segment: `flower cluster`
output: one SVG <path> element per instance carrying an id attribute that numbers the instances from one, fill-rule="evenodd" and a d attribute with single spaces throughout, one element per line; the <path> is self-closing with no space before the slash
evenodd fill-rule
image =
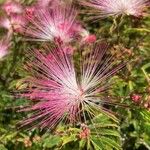
<path id="1" fill-rule="evenodd" d="M 26 98 L 30 101 L 29 105 L 24 107 L 19 111 L 27 111 L 31 112 L 31 116 L 21 122 L 21 126 L 25 126 L 31 124 L 32 127 L 38 127 L 42 129 L 56 127 L 61 122 L 66 122 L 74 125 L 78 122 L 87 123 L 87 121 L 95 116 L 99 112 L 109 113 L 109 111 L 104 104 L 114 103 L 103 98 L 103 93 L 107 91 L 112 83 L 108 80 L 126 65 L 123 63 L 118 63 L 113 56 L 111 52 L 108 52 L 108 45 L 101 42 L 97 42 L 96 36 L 88 31 L 79 18 L 77 9 L 71 2 L 67 3 L 63 0 L 38 0 L 31 5 L 27 6 L 12 0 L 7 0 L 1 7 L 4 14 L 0 18 L 0 27 L 6 29 L 8 35 L 0 40 L 0 59 L 7 55 L 10 44 L 11 35 L 19 34 L 29 40 L 36 41 L 40 41 L 40 43 L 51 43 L 54 47 L 47 51 L 42 49 L 30 50 L 28 51 L 29 55 L 27 56 L 28 60 L 25 68 L 29 74 L 27 78 L 24 79 L 22 83 L 24 88 L 17 92 L 16 96 Z M 95 9 L 89 13 L 96 15 L 92 18 L 97 19 L 112 16 L 125 15 L 142 16 L 148 4 L 148 0 L 83 0 L 81 4 Z M 91 132 L 86 127 L 81 134 L 81 138 L 87 138 Z M 138 102 L 140 97 L 133 95 L 133 101 Z M 75 65 L 77 61 L 78 66 Z M 76 57 L 73 56 L 77 53 Z"/>
<path id="2" fill-rule="evenodd" d="M 120 15 L 130 15 L 138 17 L 143 15 L 144 14 L 144 10 L 149 6 L 149 1 L 147 0 L 86 0 L 88 1 L 84 0 L 86 1 L 81 1 L 82 4 L 89 7 L 94 9 L 92 14 L 94 15 L 93 18 L 94 19 L 104 18 L 106 17 Z"/>
<path id="3" fill-rule="evenodd" d="M 29 6 L 25 6 L 16 1 L 12 0 L 7 0 L 1 7 L 3 14 L 0 18 L 0 28 L 4 28 L 8 31 L 8 35 L 11 36 L 15 33 L 18 33 L 26 36 L 27 37 L 32 37 L 32 40 L 39 41 L 54 41 L 60 43 L 69 43 L 73 41 L 80 40 L 81 44 L 92 43 L 96 41 L 96 37 L 95 35 L 91 35 L 88 30 L 85 29 L 80 22 L 81 21 L 76 20 L 77 14 L 77 12 L 72 4 L 67 4 L 61 0 L 57 0 L 53 1 L 51 0 L 47 0 L 43 1 L 39 0 L 35 3 L 34 4 Z"/>
<path id="4" fill-rule="evenodd" d="M 35 14 L 31 16 L 27 14 L 28 21 L 30 22 L 30 25 L 26 28 L 24 33 L 29 36 L 34 38 L 35 40 L 42 41 L 53 41 L 57 40 L 64 43 L 67 43 L 73 40 L 80 38 L 80 37 L 85 41 L 89 38 L 90 34 L 89 36 L 88 30 L 87 32 L 76 19 L 77 13 L 77 12 L 73 6 L 71 5 L 65 4 L 67 5 L 59 5 L 54 7 L 50 9 L 40 9 L 34 13 Z"/>

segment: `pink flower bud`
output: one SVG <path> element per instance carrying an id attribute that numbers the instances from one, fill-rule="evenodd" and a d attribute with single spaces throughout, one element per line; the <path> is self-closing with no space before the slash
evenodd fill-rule
<path id="1" fill-rule="evenodd" d="M 94 43 L 96 40 L 96 36 L 94 35 L 90 35 L 88 36 L 84 39 L 85 43 L 89 43 L 87 44 L 91 43 Z"/>
<path id="2" fill-rule="evenodd" d="M 139 103 L 141 100 L 141 95 L 135 94 L 134 93 L 131 97 L 132 101 L 136 103 Z"/>

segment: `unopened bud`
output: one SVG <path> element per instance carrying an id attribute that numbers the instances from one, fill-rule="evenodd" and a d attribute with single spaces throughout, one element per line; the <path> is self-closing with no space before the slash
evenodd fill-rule
<path id="1" fill-rule="evenodd" d="M 137 103 L 141 102 L 141 95 L 137 94 L 133 94 L 132 96 L 131 94 L 131 98 L 133 102 Z"/>
<path id="2" fill-rule="evenodd" d="M 90 43 L 94 43 L 96 40 L 96 36 L 94 35 L 90 35 L 86 37 L 84 41 L 86 41 L 84 42 L 89 44 Z"/>

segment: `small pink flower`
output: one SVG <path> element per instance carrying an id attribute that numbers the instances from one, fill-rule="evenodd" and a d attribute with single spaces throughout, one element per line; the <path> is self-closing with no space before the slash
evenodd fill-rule
<path id="1" fill-rule="evenodd" d="M 87 30 L 83 29 L 81 29 L 82 32 L 81 33 L 82 41 L 80 41 L 84 44 L 88 44 L 93 43 L 96 41 L 96 36 L 95 35 L 91 35 Z"/>
<path id="2" fill-rule="evenodd" d="M 143 13 L 145 9 L 148 5 L 149 0 L 86 0 L 88 1 L 84 0 L 86 1 L 80 2 L 84 5 L 92 8 L 95 9 L 92 13 L 91 11 L 91 13 L 96 16 L 93 16 L 93 19 L 97 19 L 105 17 L 113 16 L 118 15 L 124 15 L 124 14 L 128 15 L 132 15 L 137 17 L 143 15 Z"/>
<path id="3" fill-rule="evenodd" d="M 11 25 L 10 20 L 6 17 L 1 17 L 0 20 L 0 27 L 2 28 L 6 28 L 4 29 L 10 30 L 11 29 Z"/>
<path id="4" fill-rule="evenodd" d="M 27 17 L 28 21 L 32 24 L 27 28 L 25 28 L 25 34 L 28 36 L 32 37 L 36 40 L 41 41 L 51 41 L 58 40 L 61 42 L 66 43 L 70 42 L 80 36 L 82 29 L 79 24 L 75 19 L 77 15 L 77 13 L 73 6 L 67 5 L 60 5 L 56 7 L 55 7 L 52 9 L 44 9 L 37 10 L 34 16 L 30 16 L 28 15 Z"/>
<path id="5" fill-rule="evenodd" d="M 85 42 L 88 43 L 94 43 L 96 40 L 96 36 L 92 34 L 93 35 L 89 35 L 89 36 L 85 38 Z"/>
<path id="6" fill-rule="evenodd" d="M 4 37 L 4 38 L 0 40 L 0 60 L 8 54 L 10 52 L 8 50 L 10 46 L 10 39 L 7 35 L 7 37 Z"/>
<path id="7" fill-rule="evenodd" d="M 144 103 L 144 108 L 146 108 L 149 112 L 150 110 L 150 101 L 149 100 Z"/>
<path id="8" fill-rule="evenodd" d="M 132 101 L 136 103 L 140 103 L 141 101 L 142 96 L 138 94 L 135 94 L 131 95 L 131 97 Z"/>
<path id="9" fill-rule="evenodd" d="M 7 17 L 0 18 L 0 27 L 7 29 L 9 32 L 14 32 L 12 31 L 17 32 L 23 32 L 24 26 L 28 25 L 27 24 L 27 20 L 22 16 L 24 15 L 16 14 L 12 14 L 9 16 L 9 20 Z"/>
<path id="10" fill-rule="evenodd" d="M 12 0 L 13 1 L 5 1 L 7 2 L 3 4 L 2 9 L 9 15 L 13 13 L 18 13 L 19 14 L 23 12 L 23 8 L 20 3 L 17 2 Z"/>
<path id="11" fill-rule="evenodd" d="M 89 128 L 86 126 L 88 125 L 82 124 L 82 130 L 79 135 L 80 140 L 81 139 L 85 139 L 89 138 L 91 132 Z"/>
<path id="12" fill-rule="evenodd" d="M 32 103 L 27 106 L 20 111 L 25 111 L 34 112 L 31 117 L 20 123 L 25 126 L 33 123 L 33 127 L 47 128 L 51 128 L 57 126 L 61 121 L 65 121 L 69 123 L 74 124 L 80 121 L 86 122 L 86 116 L 90 117 L 88 118 L 94 117 L 94 113 L 98 111 L 107 111 L 107 109 L 103 107 L 103 103 L 110 103 L 102 99 L 102 93 L 106 91 L 110 85 L 110 82 L 107 81 L 111 77 L 122 68 L 124 64 L 115 65 L 115 60 L 111 55 L 105 54 L 108 47 L 104 44 L 99 44 L 90 51 L 86 50 L 82 58 L 81 65 L 80 63 L 81 68 L 80 73 L 77 73 L 74 65 L 73 56 L 65 52 L 64 48 L 60 47 L 60 46 L 50 51 L 49 55 L 42 53 L 37 50 L 29 52 L 35 57 L 28 56 L 29 61 L 26 66 L 26 71 L 30 72 L 30 76 L 24 80 L 24 81 L 21 85 L 26 85 L 16 96 L 23 97 L 29 99 Z M 89 130 L 85 130 L 84 134 L 86 137 L 90 134 Z"/>

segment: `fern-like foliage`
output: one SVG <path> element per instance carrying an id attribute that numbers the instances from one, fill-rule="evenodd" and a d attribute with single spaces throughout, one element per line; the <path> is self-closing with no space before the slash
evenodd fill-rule
<path id="1" fill-rule="evenodd" d="M 91 133 L 88 139 L 87 140 L 87 149 L 92 150 L 121 150 L 121 143 L 120 139 L 121 139 L 119 132 L 118 120 L 112 120 L 107 116 L 103 115 L 105 114 L 100 114 L 94 118 L 91 125 L 89 125 L 89 130 L 90 128 Z"/>
<path id="2" fill-rule="evenodd" d="M 99 114 L 99 115 L 92 119 L 88 126 L 88 122 L 87 125 L 83 124 L 79 125 L 79 127 L 74 128 L 70 128 L 70 127 L 66 129 L 66 125 L 65 127 L 59 126 L 55 133 L 55 136 L 50 136 L 50 138 L 47 134 L 47 140 L 43 140 L 44 142 L 44 146 L 48 148 L 59 149 L 67 150 L 71 149 L 73 150 L 77 149 L 82 150 L 121 150 L 121 138 L 119 132 L 119 128 L 117 120 L 115 121 L 111 119 L 107 116 L 103 114 Z M 50 140 L 51 141 L 55 141 L 55 145 L 51 144 Z"/>

